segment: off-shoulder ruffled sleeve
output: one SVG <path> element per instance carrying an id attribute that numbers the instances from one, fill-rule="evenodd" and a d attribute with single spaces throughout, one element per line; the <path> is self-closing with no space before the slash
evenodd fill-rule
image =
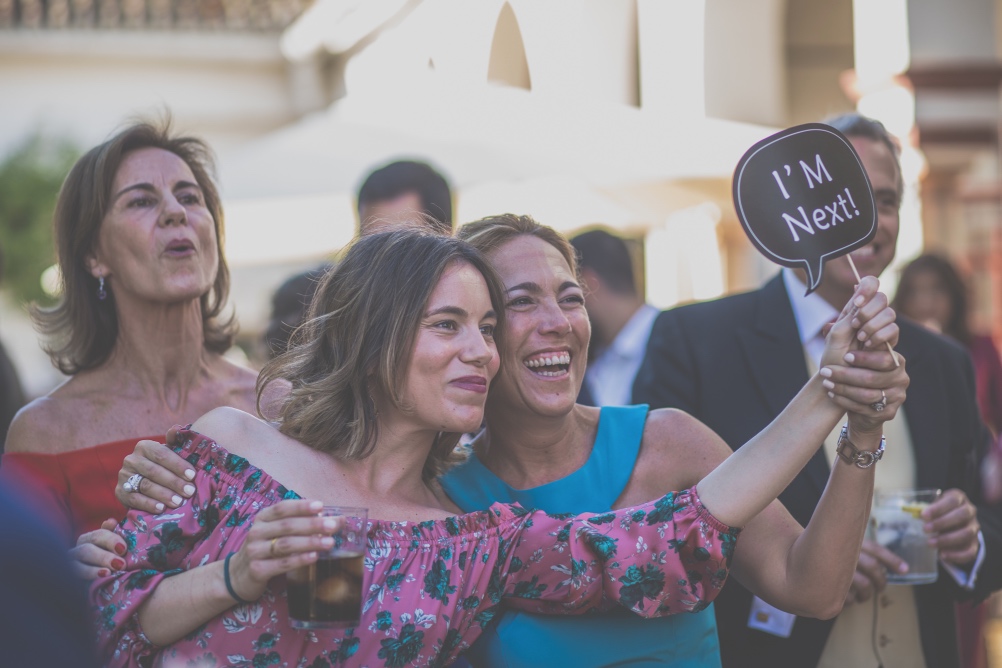
<path id="1" fill-rule="evenodd" d="M 174 449 L 197 469 L 198 474 L 193 481 L 196 491 L 182 506 L 158 515 L 132 510 L 115 530 L 128 545 L 125 570 L 93 581 L 89 595 L 90 605 L 96 618 L 99 652 L 107 666 L 137 666 L 141 659 L 161 649 L 147 641 L 139 624 L 137 611 L 163 579 L 203 564 L 222 559 L 228 553 L 238 549 L 250 527 L 248 512 L 239 512 L 247 497 L 258 493 L 237 475 L 249 466 L 246 459 L 224 453 L 214 442 L 187 430 L 187 439 Z"/>
<path id="2" fill-rule="evenodd" d="M 693 489 L 670 493 L 657 501 L 635 507 L 599 514 L 569 516 L 532 512 L 525 515 L 519 537 L 512 547 L 504 593 L 508 605 L 543 614 L 574 614 L 615 601 L 645 618 L 702 610 L 717 596 L 726 579 L 739 529 L 724 525 L 707 511 Z"/>

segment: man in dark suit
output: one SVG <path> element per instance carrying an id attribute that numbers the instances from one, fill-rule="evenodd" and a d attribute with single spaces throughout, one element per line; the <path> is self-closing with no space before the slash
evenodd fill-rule
<path id="1" fill-rule="evenodd" d="M 977 413 L 972 366 L 965 352 L 956 344 L 901 319 L 898 351 L 906 360 L 911 381 L 899 431 L 912 445 L 905 455 L 913 469 L 910 486 L 943 488 L 943 497 L 926 510 L 927 528 L 940 550 L 941 571 L 935 585 L 885 588 L 887 571 L 900 568 L 900 559 L 871 541 L 865 541 L 845 609 L 836 620 L 799 619 L 774 609 L 731 580 L 715 602 L 724 667 L 848 665 L 858 667 L 926 664 L 927 668 L 959 666 L 953 601 L 983 597 L 1002 586 L 1002 531 L 998 509 L 982 506 L 976 468 L 989 437 Z M 812 350 L 823 340 L 820 326 L 850 298 L 856 280 L 845 257 L 827 263 L 817 292 L 805 298 L 804 277 L 787 269 L 757 291 L 667 311 L 658 316 L 634 390 L 634 402 L 683 409 L 709 425 L 735 450 L 772 421 L 811 375 Z M 852 254 L 861 275 L 880 275 L 894 257 L 902 183 L 896 146 L 881 124 L 851 113 L 830 122 L 851 140 L 870 178 L 878 211 L 878 231 L 870 245 Z M 831 456 L 820 449 L 834 447 L 834 441 L 824 444 L 779 499 L 803 526 L 809 521 L 829 475 Z M 855 625 L 856 633 L 839 635 L 837 625 L 870 614 L 868 626 Z M 883 625 L 904 609 L 892 630 L 876 632 L 878 614 Z M 907 589 L 908 603 L 889 605 Z M 888 440 L 888 454 L 901 445 Z"/>

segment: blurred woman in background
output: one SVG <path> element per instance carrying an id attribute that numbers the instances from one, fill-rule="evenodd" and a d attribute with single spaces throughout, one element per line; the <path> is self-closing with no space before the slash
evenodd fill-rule
<path id="1" fill-rule="evenodd" d="M 960 274 L 950 261 L 941 255 L 930 253 L 916 258 L 903 269 L 892 306 L 899 313 L 931 329 L 951 337 L 968 349 L 974 365 L 978 403 L 984 420 L 997 437 L 1002 430 L 1002 362 L 991 337 L 973 333 L 970 328 L 969 316 L 968 289 Z"/>
<path id="2" fill-rule="evenodd" d="M 981 468 L 983 492 L 987 501 L 1002 502 L 1002 442 L 999 438 L 1002 427 L 1002 362 L 991 337 L 974 333 L 970 330 L 968 287 L 958 271 L 948 259 L 935 253 L 929 253 L 916 258 L 903 269 L 892 306 L 899 313 L 955 340 L 969 351 L 974 367 L 977 399 L 982 418 L 995 435 L 995 441 L 982 462 Z M 984 668 L 987 664 L 986 646 L 983 633 L 987 616 L 987 604 L 957 603 L 958 636 L 964 667 L 969 668 Z"/>

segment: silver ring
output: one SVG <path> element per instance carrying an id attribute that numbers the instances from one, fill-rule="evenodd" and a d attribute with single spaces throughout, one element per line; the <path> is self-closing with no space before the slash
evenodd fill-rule
<path id="1" fill-rule="evenodd" d="M 885 392 L 881 389 L 881 399 L 875 403 L 871 404 L 871 408 L 878 412 L 885 410 L 887 399 Z"/>
<path id="2" fill-rule="evenodd" d="M 139 472 L 131 475 L 123 485 L 123 489 L 127 492 L 132 493 L 139 491 L 139 486 L 144 477 Z"/>

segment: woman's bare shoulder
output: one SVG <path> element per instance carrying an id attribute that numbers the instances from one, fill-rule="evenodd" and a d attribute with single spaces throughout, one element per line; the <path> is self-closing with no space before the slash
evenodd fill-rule
<path id="1" fill-rule="evenodd" d="M 645 425 L 640 450 L 632 478 L 621 498 L 629 502 L 653 498 L 668 491 L 685 489 L 695 484 L 720 463 L 731 452 L 726 444 L 711 430 L 691 415 L 676 409 L 659 409 L 650 411 Z"/>
<path id="2" fill-rule="evenodd" d="M 234 407 L 223 406 L 211 410 L 196 420 L 191 426 L 191 430 L 216 442 L 230 452 L 242 456 L 254 449 L 254 443 L 277 433 L 271 425 L 249 413 Z"/>
<path id="3" fill-rule="evenodd" d="M 672 408 L 652 409 L 648 414 L 643 435 L 642 450 L 651 450 L 652 452 L 669 453 L 676 450 L 687 451 L 715 446 L 714 441 L 720 441 L 716 434 L 696 418 L 681 410 Z"/>
<path id="4" fill-rule="evenodd" d="M 74 383 L 72 378 L 44 396 L 38 397 L 20 409 L 10 425 L 4 448 L 5 452 L 28 452 L 52 454 L 74 449 L 80 446 L 80 442 L 95 412 L 102 409 L 101 401 L 79 383 Z"/>

